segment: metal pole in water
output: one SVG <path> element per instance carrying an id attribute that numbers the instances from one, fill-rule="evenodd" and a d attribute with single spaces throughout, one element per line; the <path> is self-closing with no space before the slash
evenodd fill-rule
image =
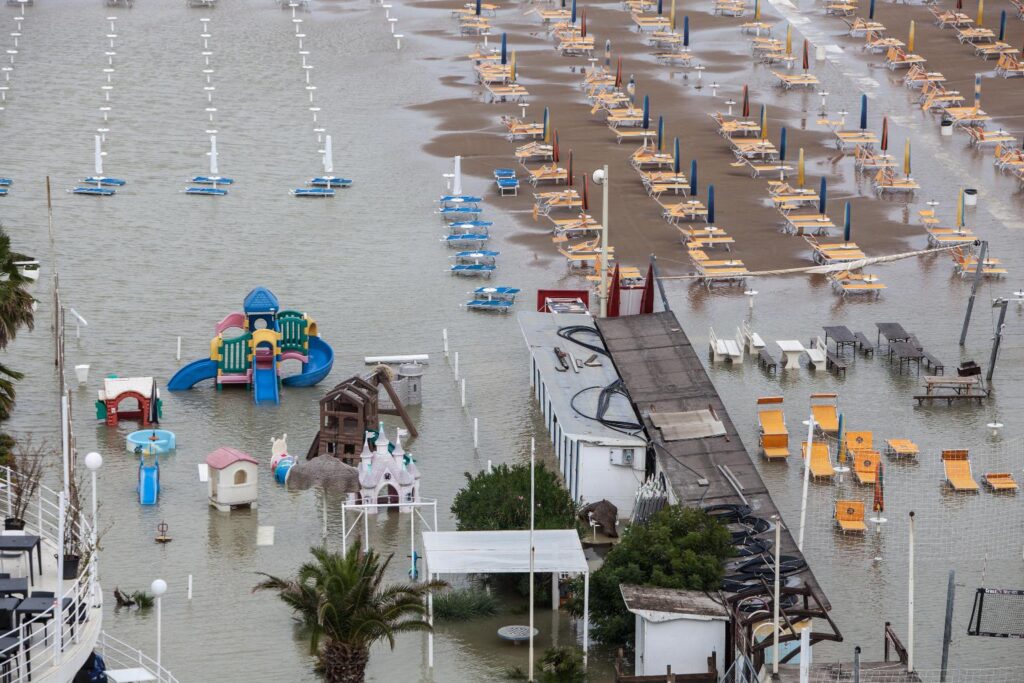
<path id="1" fill-rule="evenodd" d="M 813 432 L 815 424 L 812 414 L 807 422 L 808 426 L 808 430 L 806 451 L 803 454 L 803 482 L 801 502 L 800 525 L 798 539 L 798 548 L 802 553 L 803 547 L 806 519 L 808 492 L 810 473 L 810 469 L 809 465 L 813 446 Z"/>
<path id="2" fill-rule="evenodd" d="M 178 336 L 177 339 L 176 360 L 180 361 L 181 357 L 181 350 L 182 340 L 181 336 Z"/>
<path id="3" fill-rule="evenodd" d="M 908 578 L 908 620 L 907 667 L 908 673 L 913 673 L 914 669 L 914 662 L 913 658 L 914 648 L 914 545 L 915 523 L 915 512 L 909 511 L 909 519 Z"/>
<path id="4" fill-rule="evenodd" d="M 777 514 L 774 517 L 776 527 L 775 531 L 774 564 L 773 615 L 773 655 L 772 670 L 773 676 L 777 678 L 779 665 L 780 611 L 780 560 L 781 538 L 781 516 Z"/>
<path id="5" fill-rule="evenodd" d="M 187 578 L 187 598 L 190 602 L 192 600 L 193 592 L 193 575 L 189 574 Z"/>
<path id="6" fill-rule="evenodd" d="M 473 420 L 473 438 L 474 450 L 478 449 L 479 442 L 478 437 L 478 418 L 474 417 Z"/>
<path id="7" fill-rule="evenodd" d="M 459 378 L 459 352 L 454 352 L 454 376 L 456 382 Z"/>
<path id="8" fill-rule="evenodd" d="M 466 381 L 464 377 L 461 381 L 461 407 L 465 408 L 466 402 Z"/>
<path id="9" fill-rule="evenodd" d="M 444 357 L 447 358 L 449 357 L 448 339 L 448 332 L 445 327 L 442 331 Z"/>
<path id="10" fill-rule="evenodd" d="M 983 240 L 980 242 L 978 262 L 975 271 L 974 278 L 959 342 L 960 347 L 965 345 L 967 333 L 978 287 L 981 279 L 983 269 L 983 265 L 986 258 L 988 245 L 987 241 Z"/>
<path id="11" fill-rule="evenodd" d="M 942 648 L 940 678 L 940 683 L 945 683 L 947 675 L 947 670 L 950 644 L 952 635 L 952 629 L 953 611 L 955 592 L 955 571 L 950 569 L 948 581 L 944 633 Z"/>
<path id="12" fill-rule="evenodd" d="M 860 646 L 856 646 L 854 652 L 853 675 L 853 683 L 860 683 L 860 658 L 861 650 Z"/>
<path id="13" fill-rule="evenodd" d="M 995 365 L 999 351 L 1004 328 L 1005 319 L 1008 303 L 1008 299 L 1004 298 L 996 299 L 995 305 L 1000 306 L 1000 312 L 995 332 L 988 368 L 986 374 L 986 381 L 991 381 L 993 377 Z"/>

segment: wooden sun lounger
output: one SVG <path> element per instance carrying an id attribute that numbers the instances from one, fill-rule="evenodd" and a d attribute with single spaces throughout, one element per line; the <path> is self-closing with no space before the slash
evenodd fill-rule
<path id="1" fill-rule="evenodd" d="M 771 72 L 779 81 L 781 85 L 788 89 L 795 87 L 814 87 L 820 84 L 819 79 L 812 74 L 807 73 L 797 74 L 787 74 L 775 71 Z"/>
<path id="2" fill-rule="evenodd" d="M 838 432 L 838 422 L 837 395 L 833 393 L 814 393 L 810 397 L 812 416 L 819 431 L 826 434 L 834 434 Z"/>
<path id="3" fill-rule="evenodd" d="M 754 121 L 750 121 L 741 119 L 728 119 L 720 111 L 707 114 L 713 119 L 717 125 L 719 134 L 731 140 L 733 135 L 747 136 L 748 135 L 755 135 L 760 133 L 760 124 Z"/>
<path id="4" fill-rule="evenodd" d="M 835 471 L 830 459 L 828 444 L 823 442 L 813 442 L 811 446 L 811 455 L 809 464 L 811 476 L 816 479 L 827 478 L 834 477 Z M 803 441 L 801 451 L 805 460 L 807 459 L 808 443 Z"/>
<path id="5" fill-rule="evenodd" d="M 649 17 L 633 12 L 631 16 L 634 24 L 639 32 L 666 31 L 670 28 L 670 22 L 668 17 L 658 15 Z"/>
<path id="6" fill-rule="evenodd" d="M 541 182 L 555 182 L 556 184 L 568 181 L 568 173 L 566 169 L 557 167 L 557 164 L 550 164 L 534 169 L 528 169 L 529 176 L 529 180 L 535 187 Z"/>
<path id="7" fill-rule="evenodd" d="M 967 28 L 957 29 L 957 35 L 958 39 L 961 44 L 968 43 L 973 45 L 978 42 L 990 42 L 994 41 L 996 35 L 991 29 L 975 27 L 973 28 Z"/>
<path id="8" fill-rule="evenodd" d="M 1012 474 L 1003 472 L 992 472 L 984 474 L 981 480 L 994 492 L 1017 492 L 1018 486 Z"/>
<path id="9" fill-rule="evenodd" d="M 834 288 L 837 288 L 844 297 L 851 294 L 856 295 L 878 295 L 882 290 L 886 289 L 887 286 L 877 281 L 877 276 L 865 276 L 871 280 L 848 277 L 852 274 L 847 271 L 843 271 L 829 276 Z"/>
<path id="10" fill-rule="evenodd" d="M 826 14 L 834 16 L 845 17 L 853 16 L 856 12 L 858 8 L 856 4 L 842 1 L 834 1 L 826 3 Z"/>
<path id="11" fill-rule="evenodd" d="M 913 64 L 910 68 L 904 78 L 904 81 L 907 86 L 913 88 L 919 88 L 926 84 L 943 82 L 947 79 L 939 72 L 929 72 L 920 64 Z"/>
<path id="12" fill-rule="evenodd" d="M 782 163 L 760 163 L 745 157 L 740 157 L 737 161 L 730 164 L 732 167 L 749 169 L 752 177 L 756 178 L 764 174 L 784 178 L 793 171 L 793 167 Z"/>
<path id="13" fill-rule="evenodd" d="M 741 32 L 747 34 L 755 34 L 759 36 L 762 34 L 771 36 L 773 28 L 771 24 L 763 21 L 753 21 L 751 22 L 745 22 L 740 25 Z"/>
<path id="14" fill-rule="evenodd" d="M 865 38 L 865 43 L 863 49 L 875 54 L 888 51 L 889 49 L 896 48 L 902 49 L 905 45 L 905 43 L 893 37 L 887 37 L 875 31 L 867 31 Z"/>
<path id="15" fill-rule="evenodd" d="M 662 64 L 672 66 L 690 66 L 692 58 L 692 53 L 675 50 L 675 51 L 656 52 L 653 56 Z"/>
<path id="16" fill-rule="evenodd" d="M 878 171 L 874 178 L 875 191 L 880 195 L 889 192 L 901 192 L 912 193 L 919 189 L 920 185 L 910 177 L 897 177 L 893 169 L 889 168 L 883 168 Z"/>
<path id="17" fill-rule="evenodd" d="M 972 25 L 974 21 L 970 16 L 960 12 L 944 10 L 936 6 L 928 7 L 935 18 L 937 25 L 941 28 L 960 28 Z"/>
<path id="18" fill-rule="evenodd" d="M 1007 43 L 998 41 L 986 44 L 979 44 L 975 45 L 975 54 L 986 60 L 993 56 L 1000 56 L 1005 54 L 1010 55 L 1014 55 L 1019 54 L 1019 50 Z"/>
<path id="19" fill-rule="evenodd" d="M 715 0 L 714 10 L 714 14 L 729 17 L 742 17 L 745 12 L 745 2 L 738 0 Z"/>
<path id="20" fill-rule="evenodd" d="M 835 500 L 834 515 L 837 525 L 844 533 L 849 532 L 862 532 L 866 531 L 865 514 L 865 504 L 860 500 Z"/>
<path id="21" fill-rule="evenodd" d="M 896 160 L 890 155 L 882 153 L 875 153 L 866 147 L 859 145 L 855 147 L 855 168 L 864 171 L 876 171 L 880 169 L 896 167 Z"/>
<path id="22" fill-rule="evenodd" d="M 1019 76 L 1024 76 L 1024 66 L 1018 58 L 1013 54 L 1005 54 L 1000 55 L 995 68 L 996 74 L 1005 78 L 1009 78 Z"/>
<path id="23" fill-rule="evenodd" d="M 979 147 L 988 144 L 1000 144 L 1008 142 L 1016 142 L 1016 137 L 1003 130 L 991 131 L 987 131 L 982 128 L 971 126 L 966 129 L 971 140 L 971 144 Z"/>
<path id="24" fill-rule="evenodd" d="M 836 142 L 837 148 L 844 151 L 850 146 L 859 146 L 869 150 L 878 143 L 878 138 L 873 132 L 865 130 L 834 130 L 833 132 Z"/>
<path id="25" fill-rule="evenodd" d="M 886 27 L 882 24 L 872 20 L 857 17 L 852 21 L 848 21 L 849 31 L 849 35 L 853 37 L 864 35 L 868 32 L 874 32 L 881 35 L 886 31 Z"/>
<path id="26" fill-rule="evenodd" d="M 943 450 L 941 456 L 944 468 L 946 481 L 956 492 L 978 492 L 979 486 L 973 477 L 967 450 Z"/>
<path id="27" fill-rule="evenodd" d="M 853 470 L 855 476 L 861 485 L 874 485 L 876 481 L 880 455 L 877 451 L 869 449 L 863 449 L 854 452 L 852 456 Z"/>
<path id="28" fill-rule="evenodd" d="M 647 141 L 648 139 L 657 137 L 657 131 L 648 129 L 636 128 L 618 128 L 609 126 L 610 130 L 615 134 L 616 142 L 620 145 L 624 140 L 641 141 Z"/>
<path id="29" fill-rule="evenodd" d="M 905 52 L 902 48 L 893 46 L 887 49 L 885 62 L 886 66 L 891 70 L 907 68 L 915 64 L 923 64 L 926 60 L 922 56 Z"/>
<path id="30" fill-rule="evenodd" d="M 488 94 L 487 101 L 491 103 L 498 102 L 506 102 L 510 101 L 520 103 L 524 101 L 529 94 L 525 87 L 517 84 L 509 84 L 505 85 L 495 84 L 486 84 L 486 90 Z"/>
<path id="31" fill-rule="evenodd" d="M 912 441 L 905 439 L 890 439 L 886 441 L 886 452 L 890 457 L 901 458 L 917 458 L 919 454 L 919 447 Z"/>

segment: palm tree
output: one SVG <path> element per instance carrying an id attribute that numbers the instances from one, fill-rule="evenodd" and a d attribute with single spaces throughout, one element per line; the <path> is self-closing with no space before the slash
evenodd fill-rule
<path id="1" fill-rule="evenodd" d="M 0 350 L 5 349 L 14 338 L 20 328 L 34 329 L 34 298 L 24 289 L 24 285 L 31 281 L 22 275 L 15 263 L 28 257 L 11 250 L 10 238 L 0 223 Z M 15 391 L 14 382 L 21 379 L 22 375 L 0 363 L 0 419 L 5 419 L 9 414 L 15 399 Z"/>
<path id="2" fill-rule="evenodd" d="M 385 639 L 394 650 L 396 633 L 430 630 L 430 625 L 424 618 L 426 611 L 425 599 L 428 592 L 446 587 L 443 581 L 384 585 L 384 576 L 393 554 L 384 559 L 372 550 L 362 553 L 358 541 L 345 553 L 335 553 L 322 546 L 310 548 L 313 560 L 303 564 L 294 579 L 285 579 L 261 573 L 265 578 L 252 591 L 273 590 L 293 611 L 309 637 L 311 654 L 317 657 L 316 671 L 329 683 L 363 683 L 371 645 Z"/>

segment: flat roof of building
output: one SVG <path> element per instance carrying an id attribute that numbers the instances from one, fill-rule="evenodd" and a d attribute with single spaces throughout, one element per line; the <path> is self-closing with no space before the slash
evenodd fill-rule
<path id="1" fill-rule="evenodd" d="M 597 325 L 634 403 L 640 412 L 659 463 L 666 473 L 676 499 L 684 506 L 701 507 L 722 504 L 747 504 L 755 516 L 768 519 L 777 514 L 778 510 L 726 410 L 699 357 L 674 314 L 670 310 L 657 313 L 600 319 Z M 725 428 L 725 433 L 717 436 L 666 441 L 651 419 L 651 414 L 695 411 L 704 409 L 711 411 Z M 830 607 L 810 569 L 797 574 L 815 593 L 825 609 Z M 782 530 L 782 552 L 787 555 L 802 556 L 787 527 Z M 725 467 L 742 487 L 739 493 L 719 466 Z"/>
<path id="2" fill-rule="evenodd" d="M 728 620 L 729 611 L 721 598 L 716 598 L 702 591 L 696 591 L 657 587 L 621 584 L 620 591 L 627 609 L 632 612 L 652 612 L 689 615 Z"/>
<path id="3" fill-rule="evenodd" d="M 626 429 L 618 429 L 596 420 L 601 391 L 621 378 L 608 356 L 600 354 L 587 366 L 572 368 L 572 358 L 586 362 L 595 352 L 557 334 L 561 328 L 584 327 L 595 330 L 594 334 L 583 332 L 576 335 L 579 340 L 599 347 L 603 346 L 591 316 L 579 314 L 560 314 L 533 312 L 519 312 L 517 316 L 525 340 L 538 369 L 554 412 L 563 433 L 571 438 L 599 445 L 617 447 L 642 448 L 647 444 L 643 434 L 633 435 Z M 622 393 L 612 393 L 604 416 L 606 420 L 628 423 L 640 423 L 628 399 Z M 554 348 L 572 356 L 565 361 L 570 367 L 563 372 Z"/>

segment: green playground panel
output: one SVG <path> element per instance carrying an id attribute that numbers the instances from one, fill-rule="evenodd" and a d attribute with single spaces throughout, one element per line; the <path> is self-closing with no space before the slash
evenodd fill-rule
<path id="1" fill-rule="evenodd" d="M 237 337 L 229 339 L 222 339 L 220 347 L 220 359 L 218 363 L 218 367 L 222 374 L 239 374 L 247 372 L 251 365 L 249 351 L 252 336 L 249 332 Z"/>
<path id="2" fill-rule="evenodd" d="M 308 353 L 308 337 L 307 330 L 308 322 L 300 313 L 293 311 L 284 311 L 278 314 L 277 322 L 281 336 L 280 347 L 282 351 L 298 351 L 304 353 Z"/>

